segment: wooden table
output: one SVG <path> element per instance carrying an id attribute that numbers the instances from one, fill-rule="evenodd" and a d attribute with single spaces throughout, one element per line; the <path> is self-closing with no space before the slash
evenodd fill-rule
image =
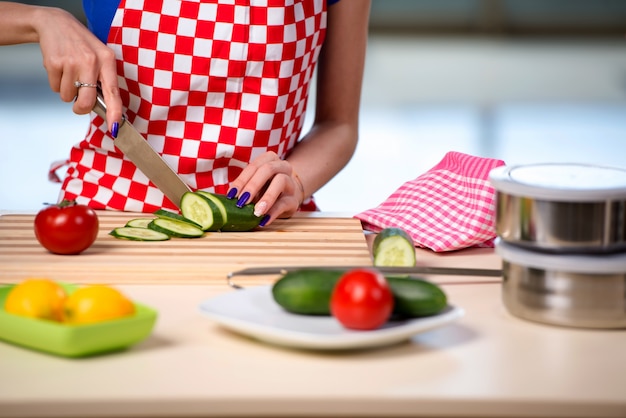
<path id="1" fill-rule="evenodd" d="M 514 417 L 626 417 L 626 333 L 622 331 L 600 331 L 560 328 L 537 324 L 512 317 L 501 304 L 500 279 L 453 276 L 431 276 L 447 292 L 450 302 L 465 309 L 465 316 L 457 322 L 413 337 L 410 341 L 380 349 L 342 352 L 319 352 L 288 349 L 259 342 L 226 330 L 198 313 L 199 302 L 231 290 L 225 282 L 191 283 L 127 283 L 117 285 L 131 297 L 159 310 L 159 318 L 151 337 L 124 352 L 82 359 L 65 359 L 0 343 L 0 417 L 205 416 L 265 416 L 269 417 L 332 416 Z M 429 266 L 500 268 L 500 258 L 490 249 L 471 249 L 439 255 L 425 250 L 416 250 L 419 262 Z"/>

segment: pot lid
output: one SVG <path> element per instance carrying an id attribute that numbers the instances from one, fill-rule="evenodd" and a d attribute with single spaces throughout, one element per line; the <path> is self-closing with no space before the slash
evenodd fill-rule
<path id="1" fill-rule="evenodd" d="M 513 195 L 546 200 L 561 201 L 575 201 L 592 202 L 611 200 L 626 200 L 626 169 L 621 168 L 571 163 L 543 163 L 539 164 L 512 166 L 501 166 L 491 171 L 489 178 L 496 190 Z"/>
<path id="2" fill-rule="evenodd" d="M 505 260 L 522 266 L 552 271 L 558 271 L 574 273 L 601 274 L 626 274 L 626 253 L 598 254 L 591 255 L 585 254 L 554 254 L 528 250 L 505 242 L 500 238 L 496 238 L 495 243 L 496 252 Z"/>

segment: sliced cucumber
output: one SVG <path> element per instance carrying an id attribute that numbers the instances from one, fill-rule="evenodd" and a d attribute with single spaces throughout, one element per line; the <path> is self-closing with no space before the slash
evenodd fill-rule
<path id="1" fill-rule="evenodd" d="M 169 240 L 170 236 L 164 233 L 143 227 L 133 227 L 128 226 L 124 227 L 120 227 L 113 229 L 109 234 L 120 239 L 124 239 L 136 241 L 162 241 Z"/>
<path id="2" fill-rule="evenodd" d="M 219 198 L 214 194 L 206 191 L 200 190 L 196 192 L 196 193 L 210 200 L 216 205 L 220 212 L 224 221 L 227 220 L 228 217 L 226 209 Z"/>
<path id="3" fill-rule="evenodd" d="M 199 228 L 202 228 L 202 226 L 190 219 L 184 216 L 174 212 L 168 210 L 160 209 L 155 212 L 154 211 L 154 215 L 160 218 L 172 219 L 175 220 L 189 223 Z"/>
<path id="4" fill-rule="evenodd" d="M 411 267 L 416 265 L 416 260 L 414 242 L 407 232 L 400 228 L 392 227 L 384 229 L 375 237 L 372 248 L 374 266 L 388 266 Z"/>
<path id="5" fill-rule="evenodd" d="M 210 199 L 201 194 L 193 192 L 186 192 L 181 199 L 181 211 L 184 217 L 197 224 L 203 231 L 217 231 L 224 225 L 224 219 L 222 212 L 214 202 Z"/>
<path id="6" fill-rule="evenodd" d="M 157 218 L 151 222 L 148 226 L 149 229 L 163 233 L 173 237 L 190 238 L 197 238 L 203 236 L 204 232 L 203 230 L 187 222 L 164 218 Z"/>
<path id="7" fill-rule="evenodd" d="M 128 221 L 125 226 L 127 227 L 148 228 L 148 224 L 155 218 L 136 218 Z"/>
<path id="8" fill-rule="evenodd" d="M 224 232 L 244 232 L 252 230 L 258 226 L 262 218 L 254 215 L 254 204 L 247 204 L 240 208 L 236 206 L 236 199 L 228 199 L 226 196 L 218 194 L 213 194 L 214 199 L 213 200 L 220 203 L 227 216 L 223 225 L 220 230 Z"/>

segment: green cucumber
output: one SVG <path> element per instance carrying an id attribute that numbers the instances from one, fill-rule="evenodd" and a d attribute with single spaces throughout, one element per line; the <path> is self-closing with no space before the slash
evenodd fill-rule
<path id="1" fill-rule="evenodd" d="M 439 286 L 432 282 L 422 279 L 407 277 L 386 277 L 394 296 L 394 313 L 403 317 L 419 317 L 435 315 L 443 310 L 447 307 L 447 295 Z"/>
<path id="2" fill-rule="evenodd" d="M 330 299 L 335 285 L 344 272 L 331 270 L 302 269 L 289 272 L 276 281 L 272 287 L 272 294 L 275 301 L 288 312 L 307 315 L 330 315 Z M 447 305 L 447 296 L 440 287 L 433 283 L 422 279 L 405 277 L 386 277 L 394 298 L 394 313 L 397 317 L 410 318 L 434 315 L 442 311 Z"/>
<path id="3" fill-rule="evenodd" d="M 372 245 L 372 250 L 374 266 L 387 266 L 412 267 L 416 265 L 416 258 L 414 242 L 407 232 L 400 228 L 392 227 L 384 229 L 377 234 Z"/>
<path id="4" fill-rule="evenodd" d="M 167 210 L 163 209 L 159 209 L 152 214 L 160 218 L 171 219 L 192 224 L 194 227 L 202 228 L 202 226 L 196 222 L 180 214 Z"/>
<path id="5" fill-rule="evenodd" d="M 172 237 L 191 238 L 197 238 L 203 236 L 204 232 L 201 228 L 195 226 L 187 222 L 164 218 L 157 218 L 151 222 L 148 226 L 149 229 L 166 234 Z"/>
<path id="6" fill-rule="evenodd" d="M 212 200 L 197 192 L 186 192 L 181 199 L 181 211 L 183 216 L 195 223 L 204 231 L 217 231 L 221 229 L 224 224 L 224 218 L 220 209 Z"/>
<path id="7" fill-rule="evenodd" d="M 112 230 L 109 234 L 115 237 L 120 239 L 124 239 L 136 241 L 162 241 L 169 240 L 170 236 L 164 233 L 145 228 L 146 227 L 133 227 L 127 226 L 125 227 L 119 227 Z"/>
<path id="8" fill-rule="evenodd" d="M 286 273 L 272 286 L 272 293 L 275 301 L 286 310 L 293 313 L 309 315 L 330 315 L 330 309 L 329 304 L 332 291 L 341 274 L 340 272 L 334 271 L 305 269 L 295 271 Z"/>
<path id="9" fill-rule="evenodd" d="M 202 192 L 203 197 L 210 193 L 211 198 L 207 197 L 217 204 L 221 211 L 226 214 L 225 222 L 220 229 L 223 232 L 244 232 L 252 230 L 258 226 L 262 218 L 254 215 L 254 204 L 247 204 L 240 208 L 235 204 L 237 203 L 236 199 L 229 199 L 223 195 L 206 192 Z"/>
<path id="10" fill-rule="evenodd" d="M 226 220 L 228 216 L 225 208 L 220 199 L 215 196 L 217 195 L 206 191 L 200 190 L 196 192 L 196 193 L 208 199 L 214 203 L 220 212 L 221 215 L 223 220 Z"/>
<path id="11" fill-rule="evenodd" d="M 136 218 L 128 221 L 125 226 L 127 227 L 148 228 L 148 224 L 155 218 Z"/>

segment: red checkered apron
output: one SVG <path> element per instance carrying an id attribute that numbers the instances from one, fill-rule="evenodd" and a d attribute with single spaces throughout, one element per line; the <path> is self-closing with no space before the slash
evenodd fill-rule
<path id="1" fill-rule="evenodd" d="M 252 159 L 270 150 L 284 158 L 297 142 L 303 125 L 309 85 L 324 37 L 326 25 L 326 0 L 122 0 L 112 23 L 108 44 L 116 53 L 121 95 L 127 117 L 152 146 L 191 188 L 226 193 L 230 183 Z M 117 150 L 102 118 L 92 113 L 91 125 L 85 139 L 72 149 L 68 174 L 64 181 L 61 196 L 100 209 L 152 212 L 160 208 L 177 208 L 138 169 Z"/>

